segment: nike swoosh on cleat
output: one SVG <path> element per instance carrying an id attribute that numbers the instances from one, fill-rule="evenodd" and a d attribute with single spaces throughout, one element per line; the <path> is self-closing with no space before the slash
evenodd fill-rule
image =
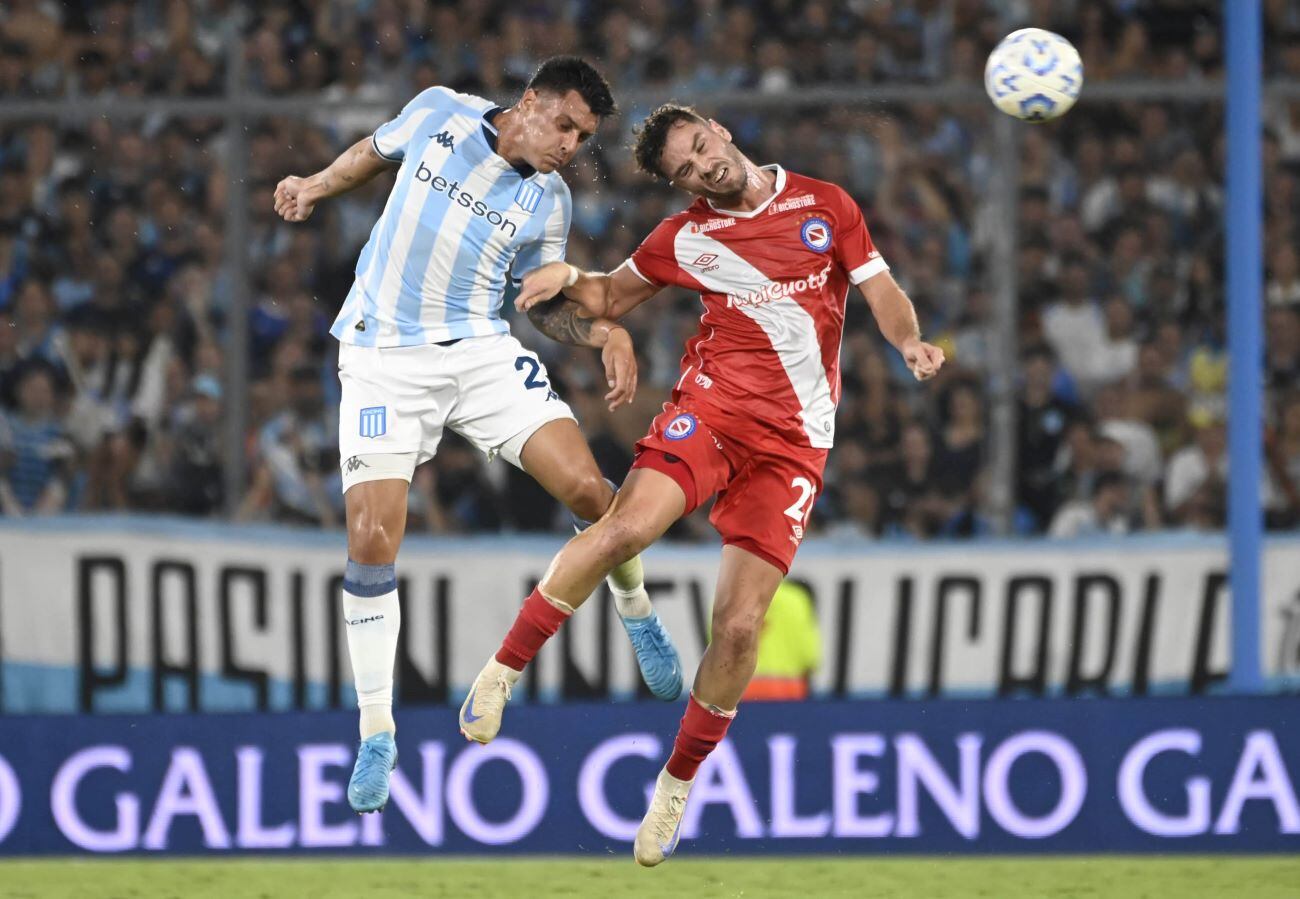
<path id="1" fill-rule="evenodd" d="M 484 716 L 475 716 L 472 711 L 473 701 L 476 694 L 477 685 L 475 685 L 468 697 L 465 706 L 465 710 L 463 714 L 463 720 L 467 723 L 473 723 L 479 720 Z"/>

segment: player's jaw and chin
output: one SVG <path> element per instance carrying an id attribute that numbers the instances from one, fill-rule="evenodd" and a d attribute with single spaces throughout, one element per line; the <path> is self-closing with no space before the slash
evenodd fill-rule
<path id="1" fill-rule="evenodd" d="M 721 182 L 714 185 L 706 180 L 698 195 L 702 196 L 721 208 L 732 208 L 739 205 L 738 201 L 752 180 L 761 177 L 756 168 L 732 145 L 727 146 L 735 158 L 723 163 L 728 169 Z"/>

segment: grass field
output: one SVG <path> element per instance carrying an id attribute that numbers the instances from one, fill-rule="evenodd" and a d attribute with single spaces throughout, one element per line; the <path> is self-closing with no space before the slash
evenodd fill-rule
<path id="1" fill-rule="evenodd" d="M 218 899 L 287 897 L 381 899 L 392 897 L 509 897 L 513 899 L 540 897 L 665 897 L 683 899 L 722 897 L 820 899 L 827 897 L 992 897 L 1036 897 L 1100 899 L 1193 899 L 1197 897 L 1269 899 L 1300 896 L 1300 857 L 1159 857 L 990 858 L 986 859 L 801 857 L 752 859 L 677 858 L 654 870 L 641 870 L 629 859 L 450 859 L 166 861 L 136 859 L 0 861 L 0 895 L 8 899 L 107 899 L 187 897 Z"/>

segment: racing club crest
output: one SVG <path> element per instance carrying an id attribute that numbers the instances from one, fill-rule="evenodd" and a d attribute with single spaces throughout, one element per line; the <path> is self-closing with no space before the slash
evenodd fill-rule
<path id="1" fill-rule="evenodd" d="M 819 253 L 824 253 L 830 248 L 832 240 L 832 230 L 830 224 L 824 219 L 816 217 L 807 220 L 801 225 L 800 235 L 803 242 L 809 249 Z"/>
<path id="2" fill-rule="evenodd" d="M 688 413 L 681 413 L 672 419 L 664 429 L 665 438 L 669 440 L 683 440 L 692 435 L 697 426 L 695 417 Z"/>

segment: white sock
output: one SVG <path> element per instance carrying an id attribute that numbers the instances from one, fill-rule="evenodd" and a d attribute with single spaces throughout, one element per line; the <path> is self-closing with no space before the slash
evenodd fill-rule
<path id="1" fill-rule="evenodd" d="M 401 616 L 393 566 L 360 565 L 349 560 L 343 595 L 343 607 L 349 652 L 360 711 L 359 731 L 362 740 L 382 732 L 396 733 L 392 714 L 393 692 L 393 675 Z"/>
<path id="2" fill-rule="evenodd" d="M 645 618 L 652 614 L 653 610 L 648 594 L 644 587 L 643 566 L 639 555 L 616 567 L 606 578 L 620 616 L 626 618 Z"/>
<path id="3" fill-rule="evenodd" d="M 646 618 L 652 614 L 653 608 L 648 593 L 642 584 L 631 591 L 623 591 L 614 585 L 612 577 L 608 579 L 617 610 L 620 616 L 624 618 Z"/>

